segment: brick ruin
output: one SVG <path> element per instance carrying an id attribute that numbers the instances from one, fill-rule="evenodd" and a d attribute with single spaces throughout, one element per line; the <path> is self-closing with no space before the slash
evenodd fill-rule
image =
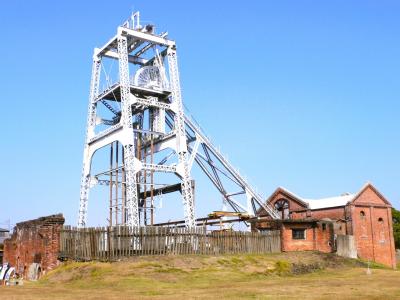
<path id="1" fill-rule="evenodd" d="M 42 273 L 52 269 L 58 265 L 58 256 L 60 244 L 60 231 L 65 221 L 65 220 L 62 214 L 56 214 L 28 221 L 17 223 L 10 238 L 4 241 L 4 256 L 3 261 L 6 262 L 15 267 L 17 273 L 25 277 L 27 276 L 29 266 L 33 263 L 39 264 Z"/>
<path id="2" fill-rule="evenodd" d="M 268 198 L 267 202 L 281 212 L 282 219 L 280 225 L 282 244 L 282 251 L 318 250 L 324 252 L 336 252 L 336 239 L 338 235 L 345 236 L 353 236 L 358 258 L 377 262 L 395 268 L 396 262 L 391 211 L 391 203 L 369 182 L 356 194 L 344 194 L 340 196 L 316 200 L 302 198 L 283 188 L 279 188 Z M 252 225 L 253 230 L 268 230 L 274 228 L 273 222 L 263 211 L 259 211 L 260 220 Z"/>

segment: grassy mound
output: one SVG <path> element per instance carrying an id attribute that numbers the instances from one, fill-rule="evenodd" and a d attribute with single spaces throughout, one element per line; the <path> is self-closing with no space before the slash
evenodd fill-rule
<path id="1" fill-rule="evenodd" d="M 214 279 L 231 277 L 235 279 L 244 279 L 254 276 L 286 276 L 310 273 L 327 269 L 355 266 L 365 266 L 363 262 L 343 258 L 330 254 L 324 254 L 316 252 L 295 252 L 264 255 L 236 255 L 214 256 L 171 256 L 149 257 L 138 257 L 114 263 L 88 262 L 66 262 L 41 279 L 42 283 L 64 283 L 70 284 L 83 282 L 87 284 L 115 284 L 128 283 L 132 280 L 137 280 L 141 278 L 156 279 L 161 282 L 173 282 L 177 280 L 194 280 L 206 276 Z"/>
<path id="2" fill-rule="evenodd" d="M 186 256 L 138 257 L 114 263 L 89 262 L 85 263 L 69 262 L 64 263 L 37 282 L 28 282 L 22 287 L 0 289 L 1 295 L 32 299 L 141 299 L 145 298 L 166 299 L 272 299 L 280 298 L 285 299 L 330 299 L 339 295 L 343 298 L 367 299 L 370 294 L 376 299 L 400 297 L 400 272 L 387 269 L 378 269 L 382 266 L 371 265 L 374 269 L 370 275 L 366 275 L 366 263 L 356 260 L 346 259 L 333 255 L 314 252 L 294 252 L 263 255 Z"/>

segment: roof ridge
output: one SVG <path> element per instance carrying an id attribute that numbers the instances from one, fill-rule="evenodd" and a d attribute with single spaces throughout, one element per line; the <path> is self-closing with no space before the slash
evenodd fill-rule
<path id="1" fill-rule="evenodd" d="M 337 198 L 352 198 L 352 199 L 358 194 L 354 193 L 347 193 L 349 194 L 334 196 L 320 198 L 314 199 L 316 198 L 303 198 L 304 201 L 316 201 L 327 200 Z"/>
<path id="2" fill-rule="evenodd" d="M 282 186 L 279 186 L 278 189 L 284 190 L 286 192 L 292 195 L 292 196 L 301 200 L 306 199 L 302 197 L 301 197 L 298 195 L 294 193 L 286 188 Z"/>

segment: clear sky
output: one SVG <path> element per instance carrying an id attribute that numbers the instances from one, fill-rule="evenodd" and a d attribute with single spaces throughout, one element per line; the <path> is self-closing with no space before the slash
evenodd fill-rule
<path id="1" fill-rule="evenodd" d="M 209 135 L 264 195 L 269 195 L 278 186 L 283 186 L 301 196 L 308 198 L 334 196 L 346 192 L 357 192 L 366 181 L 371 181 L 396 207 L 400 208 L 400 17 L 400 1 L 394 1 L 182 1 L 14 1 L 0 2 L 0 78 L 3 127 L 0 152 L 2 170 L 0 174 L 1 188 L 0 224 L 10 218 L 12 223 L 58 212 L 64 213 L 68 224 L 76 224 L 79 198 L 79 190 L 93 48 L 100 46 L 116 33 L 116 28 L 136 9 L 140 10 L 142 21 L 156 24 L 159 31 L 168 30 L 171 38 L 177 41 L 184 102 Z M 203 189 L 196 197 L 197 203 L 202 203 L 204 212 L 212 210 L 208 206 L 211 190 Z M 90 202 L 89 213 L 94 214 L 92 224 L 105 225 L 95 202 Z M 175 219 L 182 217 L 179 211 L 166 207 L 164 213 Z"/>

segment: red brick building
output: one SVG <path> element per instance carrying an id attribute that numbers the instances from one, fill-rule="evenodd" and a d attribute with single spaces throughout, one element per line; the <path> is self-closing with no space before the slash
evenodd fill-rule
<path id="1" fill-rule="evenodd" d="M 329 220 L 301 219 L 288 219 L 290 218 L 278 221 L 268 219 L 255 222 L 252 222 L 252 229 L 257 231 L 280 230 L 281 234 L 281 251 L 319 251 L 329 253 L 334 251 L 334 238 L 333 223 Z"/>
<path id="2" fill-rule="evenodd" d="M 57 214 L 28 221 L 17 223 L 10 238 L 4 241 L 4 254 L 3 261 L 11 264 L 16 270 L 16 272 L 26 277 L 29 266 L 33 263 L 36 263 L 40 265 L 41 271 L 46 271 L 54 268 L 58 263 L 58 256 L 60 244 L 60 231 L 65 221 L 65 220 L 62 214 Z"/>
<path id="3" fill-rule="evenodd" d="M 391 209 L 391 203 L 369 182 L 356 194 L 345 194 L 335 197 L 320 199 L 309 199 L 303 198 L 285 189 L 280 186 L 266 201 L 281 213 L 282 220 L 280 225 L 282 237 L 282 251 L 308 250 L 319 250 L 325 252 L 335 252 L 335 236 L 340 235 L 353 235 L 356 245 L 358 257 L 367 260 L 375 261 L 392 267 L 396 266 Z M 259 216 L 265 216 L 263 220 L 252 225 L 254 229 L 263 230 L 274 227 L 273 222 L 269 220 L 265 213 L 260 212 Z"/>

